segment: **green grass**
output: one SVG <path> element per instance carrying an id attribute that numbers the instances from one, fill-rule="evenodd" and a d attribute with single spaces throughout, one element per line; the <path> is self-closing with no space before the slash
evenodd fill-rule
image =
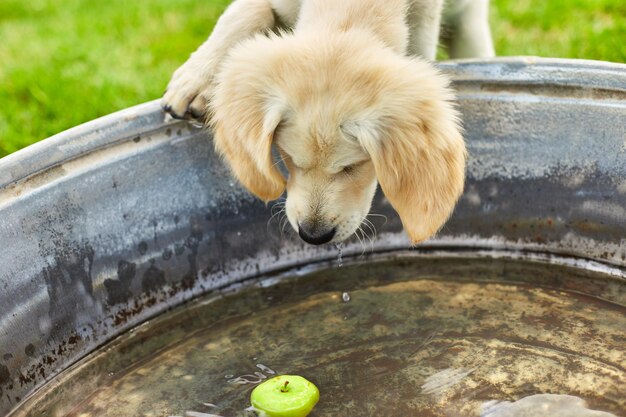
<path id="1" fill-rule="evenodd" d="M 492 28 L 498 55 L 533 55 L 547 57 L 560 57 L 602 60 L 622 63 L 626 61 L 626 0 L 492 0 L 491 16 Z"/>
<path id="2" fill-rule="evenodd" d="M 61 131 L 95 118 L 160 96 L 171 74 L 209 34 L 216 19 L 226 6 L 229 0 L 112 0 L 100 2 L 95 0 L 0 0 L 0 157 Z M 594 59 L 626 63 L 626 0 L 492 0 L 492 28 L 498 55 L 531 55 Z"/>
<path id="3" fill-rule="evenodd" d="M 106 1 L 88 0 L 0 0 L 0 157 L 73 126 L 126 107 L 159 97 L 163 91 L 171 74 L 207 36 L 216 20 L 227 4 L 227 0 L 110 0 Z"/>

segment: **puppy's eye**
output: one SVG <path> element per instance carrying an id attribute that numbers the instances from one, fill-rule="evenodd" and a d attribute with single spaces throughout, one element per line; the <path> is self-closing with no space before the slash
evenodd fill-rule
<path id="1" fill-rule="evenodd" d="M 356 168 L 356 164 L 351 164 L 353 165 L 348 165 L 343 168 L 342 171 L 343 173 L 347 174 L 351 174 L 355 169 Z"/>

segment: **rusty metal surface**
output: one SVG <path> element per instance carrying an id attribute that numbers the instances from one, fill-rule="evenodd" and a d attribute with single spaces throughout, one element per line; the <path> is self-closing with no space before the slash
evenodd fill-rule
<path id="1" fill-rule="evenodd" d="M 9 410 L 42 383 L 120 332 L 190 298 L 258 274 L 338 256 L 334 247 L 316 248 L 302 244 L 292 233 L 282 237 L 277 222 L 269 222 L 270 210 L 238 187 L 214 153 L 207 133 L 186 123 L 166 118 L 154 101 L 82 125 L 0 160 L 0 398 L 0 414 Z M 470 61 L 442 63 L 440 68 L 454 76 L 470 154 L 466 191 L 452 219 L 436 238 L 420 247 L 424 250 L 443 248 L 491 254 L 493 250 L 543 254 L 547 258 L 606 273 L 622 280 L 626 277 L 626 65 L 593 62 L 518 58 L 486 62 Z M 389 217 L 386 223 L 377 222 L 379 232 L 371 250 L 378 252 L 404 249 L 408 246 L 397 217 L 381 195 L 377 197 L 373 210 Z M 363 251 L 358 242 L 352 242 L 343 250 L 348 255 Z"/>

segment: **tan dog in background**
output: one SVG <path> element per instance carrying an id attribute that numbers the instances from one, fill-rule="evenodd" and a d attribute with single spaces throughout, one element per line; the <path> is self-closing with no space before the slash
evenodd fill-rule
<path id="1" fill-rule="evenodd" d="M 431 237 L 448 219 L 464 187 L 465 148 L 448 80 L 427 61 L 435 58 L 443 7 L 441 0 L 235 0 L 220 18 L 211 36 L 173 76 L 163 100 L 163 108 L 176 117 L 204 117 L 213 128 L 216 150 L 225 157 L 235 176 L 251 192 L 265 201 L 277 199 L 287 189 L 286 212 L 291 225 L 307 243 L 318 244 L 341 241 L 353 235 L 369 212 L 377 182 L 400 217 L 413 244 Z M 459 0 L 446 9 L 452 35 L 448 47 L 452 56 L 493 56 L 493 49 L 487 23 L 487 0 Z M 290 174 L 285 180 L 271 155 L 275 144 Z"/>

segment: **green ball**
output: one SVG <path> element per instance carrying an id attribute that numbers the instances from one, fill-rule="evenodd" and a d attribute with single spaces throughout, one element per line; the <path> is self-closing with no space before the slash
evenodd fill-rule
<path id="1" fill-rule="evenodd" d="M 260 384 L 252 391 L 250 400 L 253 408 L 262 413 L 261 416 L 274 417 L 304 417 L 308 415 L 319 400 L 319 390 L 315 385 L 301 376 L 289 375 L 281 375 L 272 378 Z"/>

